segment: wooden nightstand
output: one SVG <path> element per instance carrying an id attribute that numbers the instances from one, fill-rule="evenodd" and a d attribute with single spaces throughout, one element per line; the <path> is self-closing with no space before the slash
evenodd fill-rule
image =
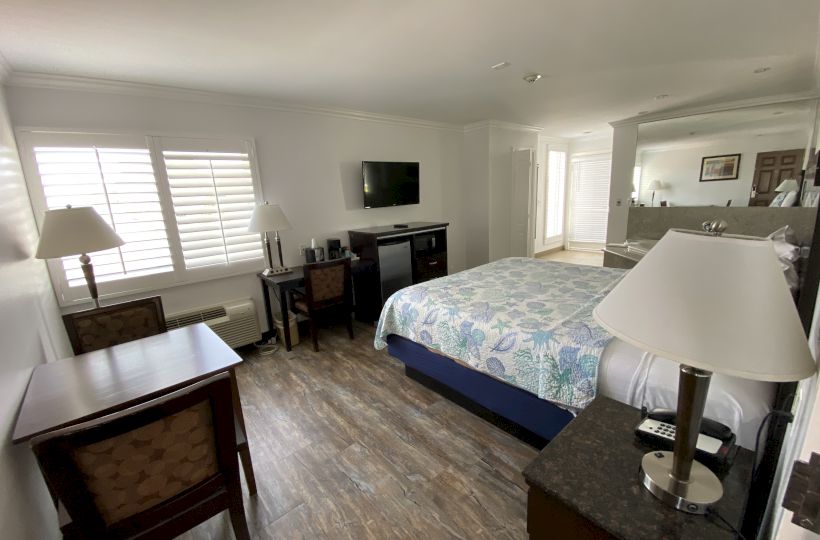
<path id="1" fill-rule="evenodd" d="M 638 473 L 642 456 L 651 449 L 636 441 L 634 429 L 641 417 L 637 409 L 605 397 L 598 397 L 550 443 L 523 472 L 529 486 L 528 507 L 528 531 L 532 539 L 550 538 L 655 540 L 660 539 L 733 539 L 736 535 L 725 525 L 715 518 L 682 513 L 664 505 L 639 484 Z M 721 516 L 739 528 L 748 489 L 753 453 L 741 447 L 730 471 L 723 480 L 724 494 L 716 508 Z"/>

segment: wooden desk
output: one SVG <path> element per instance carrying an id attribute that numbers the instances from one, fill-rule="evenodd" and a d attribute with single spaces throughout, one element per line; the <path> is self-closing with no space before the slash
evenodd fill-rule
<path id="1" fill-rule="evenodd" d="M 257 274 L 261 282 L 267 323 L 270 333 L 274 330 L 271 301 L 269 293 L 272 288 L 277 296 L 279 303 L 283 325 L 284 341 L 286 350 L 291 352 L 292 346 L 291 341 L 287 295 L 288 291 L 299 288 L 304 286 L 304 274 L 303 267 L 293 267 L 291 272 L 284 274 L 265 276 L 261 273 Z M 351 261 L 351 273 L 354 274 L 363 270 L 364 265 L 357 259 Z"/>
<path id="2" fill-rule="evenodd" d="M 294 267 L 291 272 L 284 274 L 265 276 L 261 273 L 256 274 L 260 279 L 262 286 L 262 291 L 268 328 L 271 333 L 274 329 L 270 296 L 270 289 L 274 290 L 277 296 L 280 307 L 283 324 L 284 341 L 286 350 L 291 351 L 291 340 L 287 298 L 288 291 L 304 286 L 304 275 L 302 267 Z"/>
<path id="3" fill-rule="evenodd" d="M 114 413 L 151 400 L 223 372 L 230 372 L 234 396 L 234 405 L 238 426 L 241 430 L 237 443 L 250 493 L 257 493 L 234 370 L 243 360 L 204 323 L 194 325 L 50 363 L 37 365 L 34 369 L 14 429 L 12 439 L 14 443 L 21 443 L 42 434 Z"/>

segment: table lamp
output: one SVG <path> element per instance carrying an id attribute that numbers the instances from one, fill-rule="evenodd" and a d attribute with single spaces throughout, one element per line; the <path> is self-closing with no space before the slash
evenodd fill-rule
<path id="1" fill-rule="evenodd" d="M 726 224 L 722 222 L 710 233 L 670 230 L 593 310 L 594 319 L 612 335 L 649 352 L 680 363 L 676 432 L 673 452 L 652 451 L 643 457 L 640 472 L 641 483 L 658 499 L 685 512 L 703 514 L 722 497 L 723 489 L 720 480 L 705 466 L 693 459 L 712 371 L 747 379 L 778 382 L 796 381 L 812 375 L 816 370 L 800 320 L 770 239 L 720 235 Z"/>
<path id="2" fill-rule="evenodd" d="M 654 206 L 655 191 L 663 189 L 663 183 L 659 180 L 652 180 L 649 184 L 647 188 L 652 191 L 651 206 L 655 207 Z"/>
<path id="3" fill-rule="evenodd" d="M 105 250 L 121 246 L 125 243 L 120 237 L 102 218 L 92 207 L 73 207 L 69 205 L 65 208 L 48 210 L 44 214 L 40 237 L 35 257 L 39 259 L 48 259 L 80 254 L 79 261 L 91 296 L 96 307 L 100 306 L 98 298 L 98 291 L 89 253 Z"/>
<path id="4" fill-rule="evenodd" d="M 291 229 L 291 225 L 282 210 L 278 205 L 270 205 L 267 201 L 263 204 L 255 207 L 249 222 L 248 231 L 251 232 L 264 233 L 264 240 L 266 247 L 269 266 L 269 270 L 274 268 L 270 243 L 268 234 L 271 230 L 275 232 L 275 240 L 277 245 L 279 260 L 279 267 L 284 268 L 279 231 Z"/>

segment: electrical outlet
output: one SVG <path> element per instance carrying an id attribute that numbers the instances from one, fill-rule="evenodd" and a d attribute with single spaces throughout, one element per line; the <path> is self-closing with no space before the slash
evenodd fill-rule
<path id="1" fill-rule="evenodd" d="M 304 256 L 305 252 L 308 247 L 309 246 L 300 244 L 299 247 L 300 256 Z"/>

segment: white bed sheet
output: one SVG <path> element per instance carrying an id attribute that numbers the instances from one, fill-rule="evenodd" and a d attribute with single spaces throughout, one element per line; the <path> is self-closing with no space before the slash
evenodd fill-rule
<path id="1" fill-rule="evenodd" d="M 643 351 L 615 337 L 608 345 L 601 356 L 598 375 L 598 393 L 638 408 L 644 405 L 650 410 L 657 408 L 676 409 L 677 397 L 679 364 Z M 728 425 L 737 436 L 737 444 L 754 450 L 754 439 L 760 423 L 768 412 L 775 393 L 776 384 L 735 378 L 714 373 L 710 384 L 704 416 Z"/>

